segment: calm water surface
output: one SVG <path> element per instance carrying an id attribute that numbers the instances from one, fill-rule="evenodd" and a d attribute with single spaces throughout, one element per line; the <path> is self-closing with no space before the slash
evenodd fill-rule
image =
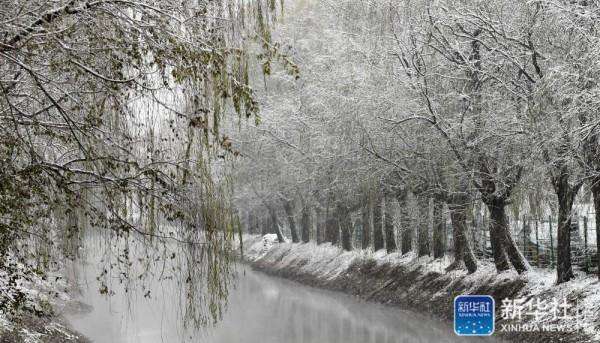
<path id="1" fill-rule="evenodd" d="M 244 265 L 238 265 L 239 276 L 236 288 L 231 292 L 228 309 L 222 320 L 215 326 L 193 334 L 183 334 L 178 300 L 182 295 L 175 282 L 163 281 L 152 286 L 153 296 L 149 299 L 140 294 L 117 294 L 109 298 L 98 293 L 99 284 L 96 278 L 98 269 L 92 264 L 81 264 L 74 267 L 79 281 L 81 301 L 92 306 L 90 313 L 67 316 L 73 327 L 97 343 L 121 343 L 196 342 L 219 343 L 378 343 L 407 342 L 490 342 L 492 338 L 463 338 L 455 336 L 450 325 L 410 312 L 387 306 L 364 302 L 343 294 L 316 289 L 254 271 Z"/>

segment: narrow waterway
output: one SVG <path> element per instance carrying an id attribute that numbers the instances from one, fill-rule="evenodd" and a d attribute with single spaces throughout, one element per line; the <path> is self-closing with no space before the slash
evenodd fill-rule
<path id="1" fill-rule="evenodd" d="M 152 297 L 145 297 L 141 294 L 118 293 L 110 297 L 99 294 L 100 283 L 96 280 L 97 270 L 92 263 L 81 263 L 75 267 L 78 276 L 81 301 L 91 306 L 91 310 L 83 314 L 71 315 L 67 318 L 75 329 L 97 343 L 156 343 L 160 342 L 255 343 L 343 343 L 440 342 L 463 342 L 483 341 L 483 339 L 457 337 L 449 325 L 412 312 L 401 310 L 393 307 L 364 302 L 343 294 L 307 287 L 294 282 L 270 276 L 243 265 L 237 266 L 239 276 L 235 288 L 230 295 L 228 308 L 221 322 L 193 334 L 183 334 L 177 299 L 182 296 L 175 282 L 164 281 L 153 285 Z"/>

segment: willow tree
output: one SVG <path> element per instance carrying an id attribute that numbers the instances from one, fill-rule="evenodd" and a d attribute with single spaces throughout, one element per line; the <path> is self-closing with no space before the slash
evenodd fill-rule
<path id="1" fill-rule="evenodd" d="M 83 215 L 92 228 L 109 228 L 112 238 L 137 234 L 155 241 L 173 241 L 200 246 L 201 253 L 191 260 L 206 267 L 201 277 L 187 279 L 207 286 L 203 290 L 210 292 L 209 301 L 195 304 L 209 306 L 211 317 L 218 317 L 229 272 L 227 253 L 239 222 L 228 197 L 232 190 L 225 168 L 213 169 L 215 157 L 219 156 L 228 161 L 237 155 L 229 138 L 220 133 L 227 107 L 233 108 L 240 118 L 257 118 L 258 109 L 248 77 L 249 66 L 256 55 L 265 74 L 277 59 L 291 74 L 299 72 L 271 40 L 270 27 L 279 12 L 274 2 L 225 0 L 211 2 L 84 0 L 34 1 L 4 1 L 0 13 L 0 72 L 3 76 L 0 82 L 0 233 L 2 240 L 2 259 L 13 253 L 26 263 L 37 252 L 18 248 L 33 238 L 47 243 L 52 232 L 65 231 L 59 208 L 69 208 Z M 148 228 L 133 218 L 148 212 L 151 206 L 158 218 Z M 182 225 L 160 228 L 165 219 Z M 77 226 L 71 214 L 68 227 Z"/>

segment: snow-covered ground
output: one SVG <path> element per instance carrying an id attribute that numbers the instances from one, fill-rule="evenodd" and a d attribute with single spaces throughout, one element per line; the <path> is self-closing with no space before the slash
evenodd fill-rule
<path id="1" fill-rule="evenodd" d="M 0 268 L 0 298 L 4 303 L 4 308 L 10 309 L 9 313 L 0 310 L 0 342 L 9 342 L 39 343 L 44 342 L 82 342 L 86 340 L 72 332 L 56 314 L 61 311 L 67 303 L 71 301 L 66 280 L 59 271 L 48 272 L 43 276 L 25 271 L 25 266 L 17 262 L 6 262 L 12 263 L 17 272 L 21 277 L 12 280 L 6 271 Z"/>
<path id="2" fill-rule="evenodd" d="M 366 261 L 377 266 L 400 267 L 407 271 L 404 275 L 414 272 L 419 276 L 440 274 L 435 281 L 446 285 L 436 289 L 430 301 L 453 298 L 456 294 L 456 289 L 460 289 L 460 294 L 475 294 L 482 289 L 499 289 L 507 285 L 521 285 L 511 300 L 515 307 L 523 311 L 525 330 L 540 328 L 545 325 L 572 327 L 576 322 L 582 328 L 576 333 L 588 341 L 600 341 L 600 284 L 596 276 L 577 273 L 575 280 L 559 285 L 555 284 L 555 271 L 533 267 L 529 272 L 519 275 L 512 270 L 497 275 L 494 264 L 481 260 L 477 271 L 469 276 L 465 270 L 444 271 L 452 261 L 451 257 L 435 260 L 428 256 L 419 258 L 414 254 L 387 253 L 383 250 L 375 252 L 368 250 L 345 251 L 328 243 L 318 245 L 314 242 L 306 243 L 278 243 L 275 235 L 256 236 L 247 234 L 243 238 L 244 244 L 244 259 L 250 262 L 270 265 L 278 270 L 293 269 L 299 274 L 311 275 L 323 280 L 333 279 L 350 271 L 352 266 Z M 528 305 L 534 302 L 547 304 L 556 303 L 561 304 L 564 299 L 569 303 L 568 313 L 582 316 L 543 315 L 526 317 Z M 505 319 L 496 322 L 514 324 L 518 322 L 517 312 L 504 313 Z M 502 311 L 506 311 L 509 306 L 496 299 L 497 319 Z M 426 287 L 427 281 L 415 280 L 414 287 Z M 418 290 L 410 290 L 406 293 L 419 294 Z M 446 318 L 453 317 L 451 311 Z"/>

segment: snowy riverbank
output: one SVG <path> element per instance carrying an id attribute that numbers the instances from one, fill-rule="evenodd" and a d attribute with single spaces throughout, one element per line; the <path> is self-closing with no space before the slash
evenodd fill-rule
<path id="1" fill-rule="evenodd" d="M 369 300 L 404 307 L 431 314 L 449 320 L 453 319 L 453 298 L 461 294 L 488 294 L 494 296 L 496 303 L 496 336 L 513 341 L 534 342 L 600 342 L 600 285 L 596 277 L 582 274 L 572 281 L 558 286 L 554 284 L 556 274 L 550 270 L 534 268 L 522 276 L 513 271 L 497 274 L 491 262 L 479 262 L 478 272 L 470 275 L 460 269 L 446 273 L 445 269 L 451 262 L 450 258 L 434 260 L 429 257 L 418 258 L 413 254 L 406 254 L 365 251 L 360 250 L 347 252 L 329 244 L 301 243 L 277 243 L 275 235 L 258 236 L 244 235 L 244 258 L 253 266 L 266 272 L 295 280 L 310 285 L 345 292 Z M 501 318 L 501 305 L 504 298 L 513 299 L 523 299 L 524 303 L 535 300 L 549 303 L 554 299 L 567 299 L 572 306 L 569 313 L 585 313 L 587 317 L 578 319 L 581 329 L 574 332 L 550 332 L 542 329 L 551 326 L 555 328 L 573 327 L 575 319 L 567 316 L 540 316 L 523 321 Z M 528 306 L 523 306 L 524 315 Z"/>
<path id="2" fill-rule="evenodd" d="M 84 306 L 70 297 L 70 287 L 60 272 L 48 273 L 45 277 L 29 274 L 19 279 L 10 279 L 6 272 L 0 272 L 0 299 L 6 302 L 4 308 L 11 308 L 13 313 L 5 313 L 0 311 L 0 343 L 21 343 L 85 343 L 89 340 L 71 329 L 62 314 L 68 312 L 77 312 L 82 310 Z"/>

